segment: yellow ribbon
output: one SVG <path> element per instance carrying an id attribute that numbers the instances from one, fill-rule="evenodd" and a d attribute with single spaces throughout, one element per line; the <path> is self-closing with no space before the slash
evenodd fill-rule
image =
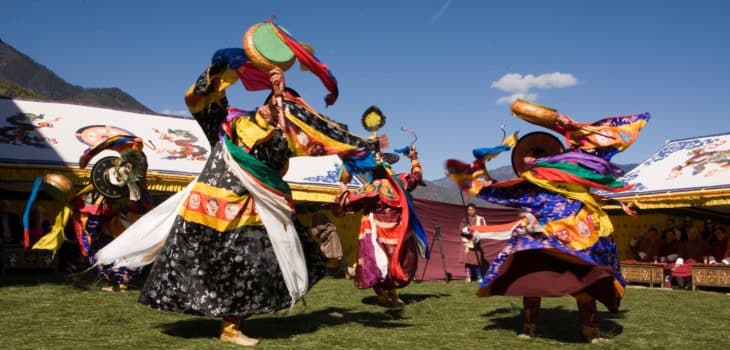
<path id="1" fill-rule="evenodd" d="M 72 213 L 70 206 L 66 205 L 58 215 L 52 228 L 47 234 L 43 236 L 33 245 L 32 249 L 41 250 L 52 250 L 54 256 L 61 247 L 65 238 L 64 235 L 64 229 Z"/>

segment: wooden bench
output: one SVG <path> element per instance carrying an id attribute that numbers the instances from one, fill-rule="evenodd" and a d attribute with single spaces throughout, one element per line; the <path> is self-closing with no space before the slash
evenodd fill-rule
<path id="1" fill-rule="evenodd" d="M 631 262 L 621 262 L 622 273 L 627 283 L 648 283 L 651 288 L 656 284 L 661 288 L 663 287 L 664 275 L 664 264 L 658 264 L 638 262 L 633 261 Z"/>
<path id="2" fill-rule="evenodd" d="M 730 288 L 730 265 L 718 264 L 694 264 L 692 267 L 692 288 L 695 292 L 699 286 L 722 287 Z"/>
<path id="3" fill-rule="evenodd" d="M 57 272 L 57 262 L 53 259 L 52 252 L 43 250 L 25 250 L 22 246 L 16 245 L 2 247 L 2 274 L 4 275 L 7 269 L 51 269 Z"/>

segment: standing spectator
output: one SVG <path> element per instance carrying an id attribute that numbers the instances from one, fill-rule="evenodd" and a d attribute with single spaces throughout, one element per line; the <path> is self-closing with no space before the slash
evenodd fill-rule
<path id="1" fill-rule="evenodd" d="M 722 263 L 729 265 L 730 265 L 730 243 L 729 241 L 726 245 L 726 250 L 724 254 L 723 255 Z M 727 238 L 727 232 L 725 228 L 723 227 L 718 226 L 717 229 L 717 230 L 721 230 L 725 235 Z"/>
<path id="2" fill-rule="evenodd" d="M 42 206 L 38 206 L 32 208 L 30 213 L 29 222 L 30 245 L 31 247 L 43 236 L 50 231 L 51 225 L 49 221 L 45 218 L 45 208 Z"/>
<path id="3" fill-rule="evenodd" d="M 703 241 L 707 241 L 709 242 L 714 241 L 715 237 L 715 226 L 711 219 L 706 219 L 702 233 L 701 238 Z"/>
<path id="4" fill-rule="evenodd" d="M 693 222 L 691 218 L 692 217 L 686 216 L 684 219 L 682 227 L 680 229 L 681 234 L 680 239 L 681 242 L 684 242 L 688 241 L 688 231 L 692 229 L 693 227 Z M 699 240 L 702 237 L 698 237 Z M 699 236 L 699 232 L 698 230 L 698 234 Z"/>
<path id="5" fill-rule="evenodd" d="M 0 240 L 3 245 L 16 244 L 20 244 L 22 237 L 22 224 L 19 215 L 16 214 L 9 211 L 9 201 L 2 199 L 4 200 L 0 200 Z"/>
<path id="6" fill-rule="evenodd" d="M 463 251 L 459 261 L 465 265 L 466 277 L 466 283 L 475 280 L 481 283 L 482 279 L 483 269 L 481 265 L 484 256 L 481 248 L 480 243 L 472 233 L 470 226 L 484 226 L 487 224 L 484 217 L 477 215 L 476 205 L 472 203 L 467 205 L 467 218 L 463 219 L 460 228 L 462 233 Z"/>
<path id="7" fill-rule="evenodd" d="M 312 226 L 309 230 L 310 236 L 320 243 L 320 248 L 325 257 L 328 259 L 326 266 L 328 275 L 337 275 L 342 269 L 341 265 L 342 263 L 343 252 L 341 242 L 337 232 L 336 226 L 322 213 L 315 213 L 312 217 Z"/>
<path id="8" fill-rule="evenodd" d="M 666 224 L 665 231 L 667 230 L 671 230 L 673 231 L 677 229 L 677 227 L 673 218 L 671 218 L 671 217 L 667 219 Z M 677 239 L 679 239 L 679 237 L 674 237 Z"/>

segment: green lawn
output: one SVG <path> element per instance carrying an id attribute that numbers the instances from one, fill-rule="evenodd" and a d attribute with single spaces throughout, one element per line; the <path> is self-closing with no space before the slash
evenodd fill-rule
<path id="1" fill-rule="evenodd" d="M 476 284 L 435 282 L 411 284 L 402 294 L 408 305 L 400 309 L 387 309 L 377 306 L 369 291 L 357 290 L 348 280 L 326 279 L 316 286 L 307 297 L 307 305 L 298 304 L 290 313 L 258 316 L 244 322 L 244 327 L 251 336 L 262 338 L 259 349 L 372 349 L 440 349 L 605 348 L 609 349 L 644 348 L 727 349 L 730 345 L 727 335 L 730 330 L 730 296 L 723 293 L 713 293 L 630 288 L 622 305 L 622 314 L 613 316 L 601 311 L 600 324 L 611 342 L 598 345 L 583 344 L 578 333 L 576 307 L 572 297 L 545 299 L 538 324 L 538 339 L 521 340 L 516 337 L 521 299 L 502 297 L 481 299 L 474 296 Z M 239 347 L 218 342 L 219 320 L 193 317 L 150 309 L 136 302 L 138 291 L 118 294 L 101 291 L 97 286 L 77 283 L 75 287 L 61 276 L 36 275 L 26 276 L 9 275 L 4 277 L 0 289 L 0 349 L 155 349 L 235 349 Z"/>

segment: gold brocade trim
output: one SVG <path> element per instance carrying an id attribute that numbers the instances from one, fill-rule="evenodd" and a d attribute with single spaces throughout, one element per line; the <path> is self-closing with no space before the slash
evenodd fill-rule
<path id="1" fill-rule="evenodd" d="M 698 190 L 686 192 L 654 194 L 650 195 L 641 195 L 613 198 L 625 203 L 629 203 L 633 204 L 640 209 L 650 209 L 673 208 L 696 206 L 707 206 L 730 205 L 730 189 Z M 605 206 L 605 208 L 609 209 L 620 208 L 614 204 Z"/>
<path id="2" fill-rule="evenodd" d="M 321 186 L 297 184 L 290 184 L 290 188 L 292 192 L 292 197 L 294 201 L 305 201 L 327 203 L 333 203 L 340 191 L 338 186 Z"/>
<path id="3" fill-rule="evenodd" d="M 10 182 L 26 182 L 31 183 L 37 177 L 42 176 L 48 173 L 57 173 L 66 176 L 75 186 L 80 187 L 90 183 L 90 168 L 80 169 L 78 167 L 39 165 L 15 164 L 0 164 L 0 180 Z M 183 190 L 195 176 L 193 175 L 179 175 L 165 174 L 154 172 L 147 172 L 147 190 L 161 192 L 178 192 Z"/>
<path id="4" fill-rule="evenodd" d="M 41 165 L 0 164 L 0 180 L 11 182 L 26 182 L 30 184 L 36 177 L 44 175 L 51 172 L 60 174 L 66 176 L 77 188 L 86 185 L 90 183 L 90 169 L 80 169 L 76 167 Z M 327 186 L 296 184 L 290 184 L 294 201 L 306 201 L 328 203 L 334 201 L 339 192 L 339 187 L 335 186 Z M 195 177 L 194 175 L 176 175 L 164 174 L 153 172 L 147 172 L 147 186 L 149 191 L 166 192 L 178 192 L 183 190 Z"/>

